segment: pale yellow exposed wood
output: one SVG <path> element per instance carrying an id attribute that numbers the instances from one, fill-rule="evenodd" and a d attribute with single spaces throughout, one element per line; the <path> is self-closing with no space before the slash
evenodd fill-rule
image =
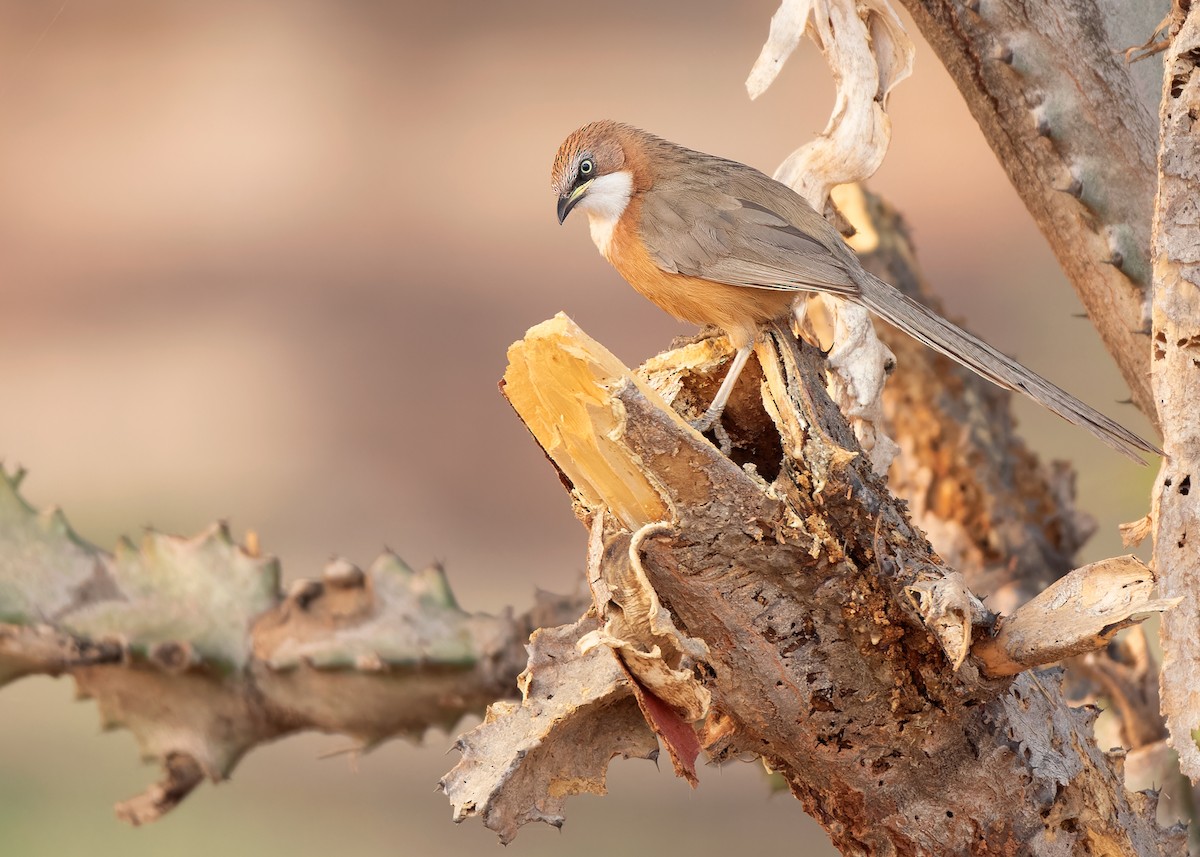
<path id="1" fill-rule="evenodd" d="M 509 366 L 504 377 L 504 393 L 540 444 L 572 483 L 579 501 L 592 510 L 606 506 L 630 529 L 672 517 L 666 500 L 639 467 L 635 457 L 621 440 L 625 421 L 624 410 L 611 394 L 622 385 L 633 385 L 646 397 L 660 404 L 665 413 L 674 413 L 654 390 L 640 380 L 609 351 L 586 334 L 566 316 L 561 314 L 530 329 L 524 338 L 508 349 Z M 682 418 L 677 418 L 683 429 L 693 431 Z"/>

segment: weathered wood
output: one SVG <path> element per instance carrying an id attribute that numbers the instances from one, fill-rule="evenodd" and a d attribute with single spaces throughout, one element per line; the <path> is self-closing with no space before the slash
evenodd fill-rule
<path id="1" fill-rule="evenodd" d="M 1200 777 L 1200 616 L 1194 604 L 1200 589 L 1200 212 L 1200 130 L 1195 126 L 1200 107 L 1200 12 L 1193 6 L 1185 21 L 1176 22 L 1166 55 L 1161 110 L 1162 137 L 1159 155 L 1159 182 L 1154 224 L 1154 277 L 1152 382 L 1164 435 L 1165 459 L 1154 488 L 1151 513 L 1154 541 L 1154 564 L 1162 580 L 1163 594 L 1188 598 L 1190 608 L 1169 612 L 1160 626 L 1164 655 L 1161 679 L 1161 706 L 1183 770 L 1196 782 Z"/>
<path id="2" fill-rule="evenodd" d="M 1151 598 L 1156 582 L 1154 574 L 1134 556 L 1123 556 L 1100 561 L 1075 570 L 1017 609 L 1012 616 L 1001 619 L 994 635 L 974 647 L 974 653 L 990 676 L 1013 675 L 1036 666 L 1053 663 L 1103 648 L 1122 630 L 1135 624 L 1151 612 L 1160 612 L 1177 606 L 1182 598 L 1156 599 Z"/>
<path id="3" fill-rule="evenodd" d="M 1113 44 L 1105 25 L 1105 10 L 1123 5 L 1090 0 L 1036 3 L 1013 0 L 902 0 L 922 32 L 949 71 L 989 144 L 1060 262 L 1131 391 L 1133 401 L 1151 421 L 1157 419 L 1150 379 L 1146 289 L 1150 282 L 1149 245 L 1155 169 L 1153 119 L 1120 52 L 1134 43 Z M 1162 11 L 1146 13 L 1146 36 Z"/>
<path id="4" fill-rule="evenodd" d="M 1091 713 L 1066 707 L 1053 674 L 988 680 L 970 658 L 955 671 L 954 637 L 937 629 L 921 593 L 960 588 L 965 600 L 946 598 L 940 619 L 970 636 L 987 617 L 973 612 L 956 574 L 942 563 L 858 450 L 853 434 L 825 393 L 825 367 L 818 353 L 779 331 L 757 346 L 758 369 L 738 385 L 727 422 L 734 451 L 731 461 L 693 431 L 663 400 L 704 401 L 691 386 L 694 369 L 721 352 L 712 340 L 685 347 L 680 354 L 662 356 L 646 369 L 649 384 L 619 367 L 606 351 L 562 317 L 535 328 L 514 349 L 504 391 L 563 473 L 575 473 L 582 486 L 570 485 L 580 516 L 592 524 L 614 502 L 606 539 L 616 557 L 631 554 L 678 632 L 702 643 L 706 654 L 667 657 L 668 668 L 688 669 L 712 696 L 705 741 L 713 758 L 761 754 L 846 854 L 1032 853 L 1176 854 L 1181 834 L 1157 829 L 1148 800 L 1124 792 L 1119 776 L 1090 738 Z M 610 479 L 631 469 L 660 500 L 653 505 Z M 596 605 L 597 611 L 627 610 L 623 594 Z M 563 392 L 581 380 L 592 387 Z"/>
<path id="5" fill-rule="evenodd" d="M 887 432 L 903 450 L 889 469 L 888 489 L 908 502 L 912 521 L 925 531 L 940 556 L 965 576 L 972 591 L 987 599 L 988 607 L 1004 614 L 1028 600 L 1075 566 L 1074 555 L 1096 529 L 1093 519 L 1074 504 L 1074 472 L 1067 463 L 1043 464 L 1024 443 L 1012 415 L 1012 395 L 887 325 L 878 324 L 878 334 L 895 356 L 896 367 L 882 393 Z M 834 199 L 856 231 L 850 241 L 867 269 L 940 312 L 942 308 L 918 265 L 916 251 L 901 216 L 878 196 L 858 186 L 842 186 Z"/>

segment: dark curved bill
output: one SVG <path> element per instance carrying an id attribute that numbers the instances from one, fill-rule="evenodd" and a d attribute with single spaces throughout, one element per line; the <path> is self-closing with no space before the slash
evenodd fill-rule
<path id="1" fill-rule="evenodd" d="M 581 197 L 569 194 L 558 198 L 557 204 L 557 214 L 559 225 L 563 223 L 571 210 L 577 203 Z"/>
<path id="2" fill-rule="evenodd" d="M 557 204 L 557 210 L 558 220 L 561 225 L 570 212 L 580 200 L 584 197 L 593 181 L 589 180 L 575 186 L 567 193 L 559 197 Z"/>

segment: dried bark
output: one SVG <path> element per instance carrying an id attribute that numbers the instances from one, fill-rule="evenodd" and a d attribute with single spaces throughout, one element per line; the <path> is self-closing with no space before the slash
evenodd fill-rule
<path id="1" fill-rule="evenodd" d="M 879 336 L 895 356 L 896 368 L 882 394 L 888 433 L 903 450 L 889 469 L 888 489 L 908 502 L 911 518 L 927 535 L 942 559 L 965 575 L 971 590 L 987 597 L 989 608 L 1008 614 L 1074 567 L 1074 555 L 1095 530 L 1094 520 L 1075 506 L 1073 470 L 1065 463 L 1042 464 L 1024 443 L 1011 413 L 1012 395 L 887 325 L 878 325 Z M 868 269 L 939 311 L 941 307 L 917 264 L 916 252 L 901 216 L 877 196 L 858 186 L 843 186 L 834 198 L 856 233 L 849 240 Z"/>
<path id="2" fill-rule="evenodd" d="M 694 642 L 666 665 L 690 673 L 712 698 L 703 740 L 716 760 L 752 753 L 763 757 L 847 854 L 1036 853 L 1174 854 L 1180 848 L 1180 832 L 1157 829 L 1150 797 L 1125 794 L 1118 775 L 1089 737 L 1092 713 L 1068 709 L 1051 674 L 990 680 L 970 658 L 956 671 L 956 627 L 969 643 L 987 618 L 906 517 L 860 452 L 852 432 L 825 392 L 825 370 L 821 357 L 783 332 L 758 345 L 759 378 L 738 385 L 727 423 L 735 450 L 731 461 L 700 437 L 654 392 L 563 318 L 538 327 L 511 351 L 505 393 L 564 475 L 581 517 L 604 530 L 609 556 L 631 556 L 678 633 Z M 654 386 L 683 407 L 702 400 L 719 352 L 710 340 L 661 356 L 646 368 Z M 624 614 L 639 600 L 622 595 L 593 609 Z M 497 748 L 471 744 L 463 764 Z"/>
<path id="3" fill-rule="evenodd" d="M 1162 137 L 1159 152 L 1159 181 L 1154 224 L 1154 274 L 1152 383 L 1164 436 L 1165 459 L 1154 488 L 1152 506 L 1155 568 L 1161 573 L 1163 594 L 1190 598 L 1192 609 L 1172 611 L 1164 617 L 1161 633 L 1164 654 L 1160 701 L 1183 772 L 1200 781 L 1200 615 L 1194 607 L 1195 594 L 1200 591 L 1200 489 L 1200 466 L 1200 214 L 1196 211 L 1200 192 L 1200 133 L 1195 125 L 1200 112 L 1200 12 L 1193 6 L 1172 28 L 1173 37 L 1165 57 L 1161 113 Z"/>
<path id="4" fill-rule="evenodd" d="M 889 470 L 888 489 L 908 502 L 913 521 L 925 531 L 940 556 L 964 575 L 972 591 L 985 595 L 987 607 L 1008 615 L 1071 570 L 1075 553 L 1095 528 L 1094 520 L 1074 506 L 1074 473 L 1065 461 L 1044 466 L 1023 444 L 1011 415 L 1011 395 L 881 324 L 879 336 L 896 355 L 897 367 L 883 393 L 889 431 L 903 451 Z M 1162 824 L 1197 818 L 1194 795 L 1166 741 L 1166 725 L 1159 711 L 1159 665 L 1151 654 L 1144 630 L 1137 626 L 1103 649 L 1069 661 L 1064 690 L 1072 704 L 1099 704 L 1114 714 L 1104 722 L 1102 746 L 1126 748 L 1126 784 L 1131 791 L 1162 789 L 1159 818 Z M 850 240 L 868 268 L 917 298 L 938 307 L 916 261 L 916 253 L 901 217 L 877 196 L 857 186 L 843 186 L 835 195 L 836 203 L 856 231 Z M 1193 838 L 1193 848 L 1200 848 L 1200 838 Z"/>
<path id="5" fill-rule="evenodd" d="M 603 646 L 580 654 L 577 644 L 584 635 L 599 626 L 595 618 L 586 616 L 572 625 L 536 631 L 531 639 L 529 664 L 520 679 L 525 704 L 499 702 L 490 706 L 485 721 L 455 743 L 465 759 L 438 784 L 454 803 L 456 823 L 477 812 L 507 845 L 522 824 L 537 820 L 560 828 L 564 822 L 563 805 L 567 797 L 583 793 L 605 794 L 605 772 L 612 757 L 658 758 L 658 741 L 644 719 L 619 661 Z"/>
<path id="6" fill-rule="evenodd" d="M 1120 52 L 1148 35 L 1159 15 L 1143 3 L 1071 0 L 1049 3 L 1029 3 L 1018 0 L 903 0 L 921 31 L 942 60 L 1017 191 L 1055 253 L 1131 391 L 1133 401 L 1151 421 L 1158 420 L 1150 383 L 1147 291 L 1151 278 L 1149 253 L 1155 167 L 1155 135 L 1151 112 Z M 1145 9 L 1144 31 L 1131 41 L 1114 44 L 1108 28 L 1127 24 Z"/>
<path id="7" fill-rule="evenodd" d="M 1137 623 L 1149 613 L 1165 611 L 1178 605 L 1182 598 L 1151 599 L 1156 580 L 1151 571 L 1133 556 L 1124 556 L 1100 561 L 1081 568 L 1055 583 L 998 623 L 994 634 L 973 649 L 988 675 L 1013 675 L 1035 666 L 1065 660 L 1074 656 L 1103 649 L 1120 631 Z"/>

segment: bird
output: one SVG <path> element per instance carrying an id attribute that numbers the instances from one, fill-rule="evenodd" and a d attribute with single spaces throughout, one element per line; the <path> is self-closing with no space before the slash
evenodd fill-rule
<path id="1" fill-rule="evenodd" d="M 736 352 L 712 405 L 692 425 L 704 433 L 717 423 L 763 325 L 790 317 L 798 293 L 823 292 L 860 304 L 891 325 L 1001 387 L 1021 393 L 1068 421 L 1085 429 L 1117 451 L 1145 466 L 1139 451 L 1163 455 L 1157 447 L 865 270 L 838 230 L 789 187 L 745 164 L 688 149 L 627 124 L 604 119 L 582 126 L 567 137 L 556 152 L 551 179 L 560 226 L 575 208 L 587 212 L 591 237 L 600 252 L 635 290 L 681 321 L 720 327 Z"/>

